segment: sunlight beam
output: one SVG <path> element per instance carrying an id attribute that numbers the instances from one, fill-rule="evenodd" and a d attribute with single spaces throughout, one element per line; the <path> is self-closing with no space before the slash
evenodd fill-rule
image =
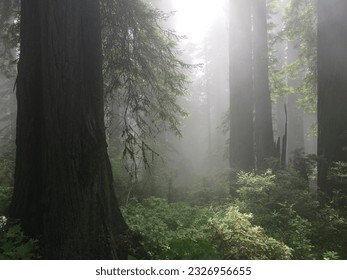
<path id="1" fill-rule="evenodd" d="M 226 0 L 173 0 L 173 7 L 176 12 L 175 16 L 176 22 L 176 29 L 180 35 L 186 35 L 190 41 L 198 43 L 202 41 L 206 33 L 211 26 L 214 21 L 220 18 L 225 16 L 225 4 Z"/>

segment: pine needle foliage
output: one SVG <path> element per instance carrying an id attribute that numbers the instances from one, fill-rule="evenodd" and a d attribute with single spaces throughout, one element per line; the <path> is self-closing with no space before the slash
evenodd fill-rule
<path id="1" fill-rule="evenodd" d="M 170 130 L 176 135 L 181 136 L 179 127 L 181 118 L 187 117 L 187 113 L 177 103 L 178 97 L 187 95 L 187 73 L 193 66 L 186 64 L 179 59 L 181 54 L 177 44 L 181 37 L 171 30 L 164 28 L 163 24 L 167 19 L 168 15 L 139 0 L 101 0 L 103 27 L 104 74 L 105 84 L 105 96 L 108 106 L 107 115 L 110 121 L 116 121 L 121 132 L 120 137 L 123 144 L 123 156 L 135 164 L 148 166 L 150 157 L 157 154 L 152 144 L 155 139 L 161 132 Z"/>

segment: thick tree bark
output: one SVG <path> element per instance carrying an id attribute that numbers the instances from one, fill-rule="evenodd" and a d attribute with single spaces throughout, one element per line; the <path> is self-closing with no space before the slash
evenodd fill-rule
<path id="1" fill-rule="evenodd" d="M 347 162 L 347 156 L 346 154 L 347 146 L 347 63 L 346 48 L 347 50 L 347 1 L 343 0 L 333 0 L 329 1 L 323 0 L 318 0 L 318 40 L 317 44 L 318 74 L 318 155 L 320 159 L 318 165 L 318 188 L 329 195 L 332 193 L 332 184 L 328 182 L 327 176 L 328 170 L 332 163 L 336 161 L 343 161 Z"/>
<path id="2" fill-rule="evenodd" d="M 252 0 L 253 14 L 253 69 L 254 73 L 253 77 L 254 97 L 255 110 L 254 129 L 255 152 L 256 158 L 257 168 L 261 170 L 267 168 L 266 158 L 275 157 L 275 146 L 273 134 L 271 96 L 269 88 L 268 65 L 267 22 L 266 0 Z"/>
<path id="3" fill-rule="evenodd" d="M 15 186 L 11 211 L 11 216 L 19 220 L 25 233 L 32 237 L 39 238 L 43 249 L 43 257 L 51 259 L 102 259 L 125 258 L 124 244 L 117 242 L 127 232 L 127 227 L 119 209 L 115 195 L 105 136 L 103 98 L 102 61 L 99 9 L 99 2 L 95 0 L 27 0 L 21 2 L 21 52 L 18 73 L 17 97 L 18 105 L 16 153 Z"/>
<path id="4" fill-rule="evenodd" d="M 230 41 L 229 45 L 230 67 L 229 79 L 230 85 L 230 159 L 230 167 L 238 169 L 250 170 L 254 169 L 253 125 L 253 97 L 252 74 L 252 55 L 251 24 L 251 0 L 230 0 Z"/>

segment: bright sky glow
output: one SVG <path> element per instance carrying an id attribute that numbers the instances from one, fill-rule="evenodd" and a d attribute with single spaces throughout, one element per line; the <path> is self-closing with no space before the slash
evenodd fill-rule
<path id="1" fill-rule="evenodd" d="M 203 40 L 206 33 L 212 24 L 214 20 L 225 16 L 225 0 L 173 0 L 173 8 L 176 12 L 175 16 L 176 24 L 176 29 L 180 35 L 186 35 L 190 41 L 197 43 Z"/>

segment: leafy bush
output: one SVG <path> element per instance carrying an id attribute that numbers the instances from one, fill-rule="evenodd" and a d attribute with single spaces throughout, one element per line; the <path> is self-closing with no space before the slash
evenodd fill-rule
<path id="1" fill-rule="evenodd" d="M 185 201 L 191 201 L 198 206 L 191 206 L 187 203 L 168 203 L 164 200 L 156 198 L 151 198 L 140 203 L 131 203 L 128 207 L 124 208 L 124 212 L 130 226 L 144 235 L 144 242 L 154 258 L 161 259 L 272 259 L 347 259 L 347 253 L 345 249 L 347 245 L 347 217 L 346 204 L 342 203 L 346 175 L 345 164 L 337 164 L 330 171 L 329 176 L 340 186 L 331 200 L 326 203 L 319 202 L 316 190 L 309 187 L 308 179 L 300 175 L 300 171 L 290 168 L 273 172 L 269 170 L 261 174 L 253 172 L 238 172 L 236 176 L 232 176 L 232 186 L 233 198 L 226 193 L 229 178 L 221 176 L 215 180 L 211 177 L 203 180 L 199 188 L 193 185 L 187 193 Z M 222 199 L 222 193 L 227 199 Z"/>
<path id="2" fill-rule="evenodd" d="M 192 207 L 183 203 L 174 203 L 170 204 L 162 199 L 153 197 L 145 200 L 141 203 L 132 202 L 127 207 L 123 208 L 123 213 L 129 226 L 133 229 L 144 235 L 144 244 L 154 259 L 192 259 L 196 257 L 198 252 L 204 251 L 208 252 L 212 255 L 203 254 L 203 258 L 208 259 L 217 257 L 212 245 L 208 244 L 207 238 L 209 229 L 208 224 L 209 213 L 207 209 Z"/>
<path id="3" fill-rule="evenodd" d="M 172 239 L 169 244 L 170 250 L 164 251 L 162 255 L 159 256 L 160 259 L 179 260 L 185 260 L 190 259 L 195 260 L 218 259 L 220 258 L 218 253 L 214 247 L 209 240 L 200 239 L 198 240 L 194 240 L 186 238 L 187 239 Z"/>
<path id="4" fill-rule="evenodd" d="M 14 157 L 15 151 L 14 147 L 14 143 L 10 141 L 10 142 L 3 144 L 1 141 L 2 146 L 0 148 L 0 216 L 7 216 L 7 211 L 9 207 L 12 194 L 13 186 L 14 162 L 15 162 Z"/>
<path id="5" fill-rule="evenodd" d="M 27 238 L 23 233 L 19 225 L 14 225 L 6 228 L 3 216 L 0 229 L 0 259 L 5 260 L 15 260 L 38 259 L 38 246 L 37 241 Z"/>
<path id="6" fill-rule="evenodd" d="M 13 141 L 9 141 L 5 143 L 1 142 L 0 153 L 0 185 L 5 186 L 13 186 L 14 169 L 15 165 L 15 146 Z"/>
<path id="7" fill-rule="evenodd" d="M 12 193 L 12 187 L 0 186 L 0 216 L 2 215 L 6 215 L 9 206 Z"/>
<path id="8" fill-rule="evenodd" d="M 338 260 L 339 258 L 339 256 L 337 252 L 333 251 L 326 251 L 328 252 L 324 252 L 323 255 L 323 259 L 326 260 Z"/>
<path id="9" fill-rule="evenodd" d="M 288 169 L 286 170 L 281 170 L 274 174 L 270 170 L 262 174 L 239 172 L 237 179 L 237 185 L 239 198 L 235 201 L 235 205 L 239 206 L 241 212 L 247 213 L 251 212 L 254 216 L 253 220 L 255 224 L 262 226 L 267 234 L 284 243 L 293 249 L 292 258 L 297 259 L 307 259 L 324 258 L 324 252 L 332 251 L 337 253 L 337 256 L 345 257 L 344 249 L 347 243 L 347 224 L 346 219 L 337 208 L 335 208 L 328 204 L 322 204 L 318 201 L 316 192 L 309 188 L 307 180 L 303 179 L 295 170 Z"/>
<path id="10" fill-rule="evenodd" d="M 274 212 L 271 214 L 272 226 L 268 224 L 267 233 L 275 238 L 284 242 L 293 249 L 292 255 L 294 259 L 311 259 L 315 258 L 313 251 L 313 247 L 311 239 L 313 230 L 312 224 L 306 219 L 297 214 L 295 210 L 294 211 L 290 205 L 283 204 L 280 212 Z"/>
<path id="11" fill-rule="evenodd" d="M 192 206 L 185 203 L 167 203 L 165 200 L 157 198 L 151 198 L 139 203 L 133 202 L 123 209 L 124 215 L 130 227 L 139 232 L 144 236 L 144 244 L 154 259 L 217 259 L 221 258 L 240 259 L 288 259 L 290 256 L 290 249 L 282 243 L 265 235 L 263 228 L 252 226 L 250 216 L 239 212 L 237 208 L 231 207 L 224 211 L 225 207 L 211 208 Z"/>
<path id="12" fill-rule="evenodd" d="M 219 251 L 223 259 L 260 259 L 264 260 L 269 259 L 289 259 L 291 255 L 291 251 L 289 247 L 273 238 L 267 236 L 262 228 L 251 224 L 252 215 L 240 213 L 237 207 L 232 206 L 224 210 L 219 212 L 211 219 L 211 223 L 213 231 L 213 239 L 216 243 Z"/>
<path id="13" fill-rule="evenodd" d="M 312 221 L 313 228 L 312 233 L 312 244 L 314 244 L 316 248 L 315 249 L 318 258 L 325 258 L 324 256 L 326 252 L 336 252 L 336 256 L 338 256 L 343 259 L 347 259 L 347 254 L 346 250 L 347 242 L 347 223 L 346 218 L 341 215 L 339 210 L 334 208 L 330 205 L 324 205 L 317 209 L 316 216 Z"/>
<path id="14" fill-rule="evenodd" d="M 313 194 L 309 190 L 305 180 L 301 179 L 294 170 L 280 171 L 274 175 L 270 169 L 262 174 L 240 172 L 238 176 L 238 182 L 239 188 L 238 192 L 240 197 L 236 204 L 240 206 L 243 212 L 252 212 L 254 215 L 254 222 L 264 228 L 267 234 L 285 243 L 293 249 L 292 255 L 294 259 L 313 259 L 312 250 L 311 238 L 312 229 L 311 224 L 306 217 L 312 215 L 312 211 L 317 208 L 318 202 L 314 200 Z"/>
<path id="15" fill-rule="evenodd" d="M 347 163 L 345 162 L 334 162 L 332 166 L 330 168 L 328 172 L 328 182 L 333 190 L 333 193 L 332 200 L 330 196 L 329 199 L 331 199 L 332 206 L 333 204 L 336 209 L 338 209 L 342 210 L 345 215 L 346 219 L 347 217 Z"/>

